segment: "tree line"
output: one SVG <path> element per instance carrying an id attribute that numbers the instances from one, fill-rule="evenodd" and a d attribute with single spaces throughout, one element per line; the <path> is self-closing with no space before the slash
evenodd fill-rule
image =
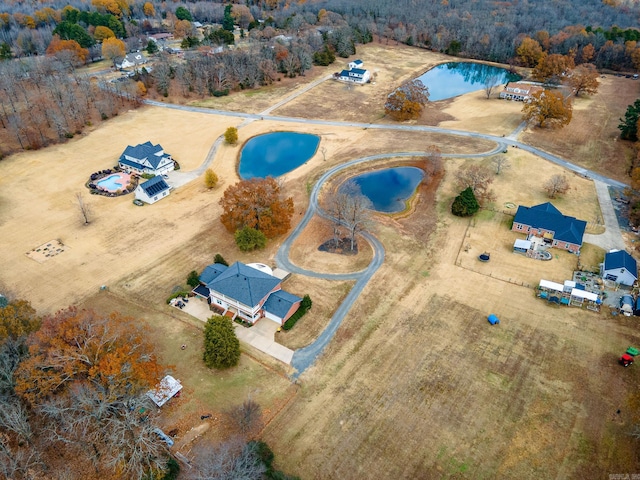
<path id="1" fill-rule="evenodd" d="M 537 40 L 548 53 L 568 54 L 572 51 L 579 51 L 589 44 L 595 49 L 594 63 L 599 68 L 625 69 L 635 67 L 631 55 L 640 37 L 635 20 L 640 12 L 640 5 L 596 0 L 566 0 L 562 2 L 535 2 L 529 1 L 492 3 L 463 0 L 439 2 L 417 2 L 405 0 L 390 3 L 379 0 L 324 0 L 315 2 L 266 0 L 250 0 L 232 5 L 232 12 L 225 13 L 225 2 L 175 2 L 116 0 L 94 0 L 90 3 L 53 1 L 47 8 L 31 3 L 6 3 L 0 17 L 0 44 L 5 41 L 16 55 L 43 54 L 51 38 L 53 29 L 65 22 L 81 26 L 91 37 L 98 26 L 108 27 L 119 37 L 134 37 L 147 30 L 159 27 L 161 22 L 172 31 L 177 28 L 182 31 L 192 22 L 228 24 L 230 19 L 243 30 L 272 29 L 289 34 L 297 34 L 306 30 L 309 26 L 334 28 L 347 25 L 357 42 L 368 42 L 375 34 L 381 42 L 422 46 L 453 55 L 507 63 L 515 59 L 515 50 L 525 36 Z M 75 19 L 68 14 L 74 10 L 80 12 Z"/>

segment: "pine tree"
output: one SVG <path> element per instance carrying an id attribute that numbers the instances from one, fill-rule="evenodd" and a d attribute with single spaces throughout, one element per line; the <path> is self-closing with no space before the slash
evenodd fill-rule
<path id="1" fill-rule="evenodd" d="M 634 104 L 629 105 L 625 113 L 625 119 L 620 119 L 621 123 L 617 126 L 621 131 L 621 139 L 636 141 L 638 138 L 638 121 L 640 117 L 640 98 L 633 103 Z"/>
<path id="2" fill-rule="evenodd" d="M 451 209 L 452 214 L 462 217 L 473 216 L 479 209 L 479 205 L 471 187 L 468 187 L 460 193 L 454 200 Z"/>
<path id="3" fill-rule="evenodd" d="M 203 359 L 205 364 L 210 368 L 223 369 L 235 366 L 239 363 L 240 357 L 240 346 L 239 341 L 235 333 L 233 325 L 230 318 L 224 316 L 214 315 L 207 322 L 204 333 L 204 350 Z"/>

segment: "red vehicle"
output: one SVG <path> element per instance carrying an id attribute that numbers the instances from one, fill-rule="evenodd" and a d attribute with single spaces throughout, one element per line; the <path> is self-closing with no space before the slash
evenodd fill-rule
<path id="1" fill-rule="evenodd" d="M 633 364 L 634 360 L 634 358 L 630 355 L 626 353 L 620 357 L 619 362 L 623 367 L 628 367 L 628 366 Z"/>

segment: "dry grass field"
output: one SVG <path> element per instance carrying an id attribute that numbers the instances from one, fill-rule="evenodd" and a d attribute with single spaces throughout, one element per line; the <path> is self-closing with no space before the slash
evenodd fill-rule
<path id="1" fill-rule="evenodd" d="M 507 230 L 509 203 L 531 205 L 547 201 L 542 188 L 545 179 L 564 170 L 515 148 L 506 153 L 512 166 L 494 179 L 495 201 L 471 222 L 449 215 L 450 200 L 458 193 L 453 184 L 455 170 L 468 162 L 490 165 L 492 159 L 446 159 L 443 177 L 419 189 L 409 215 L 378 216 L 374 232 L 385 246 L 386 260 L 355 304 L 322 357 L 294 386 L 283 376 L 287 369 L 246 346 L 240 367 L 221 374 L 201 368 L 201 324 L 163 302 L 174 286 L 182 284 L 189 270 L 202 270 L 219 252 L 228 260 L 272 262 L 281 239 L 271 240 L 263 252 L 241 254 L 219 221 L 219 199 L 227 186 L 236 182 L 239 147 L 222 146 L 213 163 L 222 185 L 209 192 L 200 178 L 153 206 L 135 207 L 130 196 L 116 198 L 86 197 L 94 212 L 92 224 L 82 226 L 74 199 L 91 172 L 113 166 L 125 146 L 149 140 L 161 144 L 188 172 L 202 163 L 215 139 L 239 119 L 146 107 L 111 120 L 67 144 L 13 156 L 0 162 L 0 290 L 30 301 L 44 314 L 74 303 L 104 311 L 118 310 L 138 318 L 156 344 L 161 357 L 183 381 L 186 395 L 167 410 L 166 426 L 179 426 L 181 434 L 199 425 L 202 413 L 212 413 L 221 421 L 207 423 L 202 439 L 220 439 L 228 430 L 221 413 L 251 393 L 265 407 L 264 437 L 274 449 L 280 467 L 305 479 L 434 478 L 606 478 L 607 474 L 640 471 L 636 443 L 628 436 L 633 420 L 627 401 L 640 377 L 635 368 L 618 368 L 616 358 L 626 346 L 640 341 L 632 319 L 550 306 L 536 299 L 532 287 L 541 277 L 557 281 L 569 278 L 577 258 L 560 253 L 549 262 L 538 262 L 510 253 L 515 235 Z M 320 134 L 327 158 L 319 152 L 304 165 L 282 178 L 286 192 L 294 197 L 296 224 L 307 207 L 309 187 L 331 166 L 370 154 L 420 150 L 435 144 L 445 153 L 468 154 L 492 150 L 491 142 L 440 135 L 256 121 L 239 130 L 240 144 L 256 134 L 285 129 Z M 274 114 L 362 121 L 382 121 L 380 100 L 393 87 L 447 58 L 427 51 L 374 44 L 358 49 L 367 66 L 378 71 L 376 84 L 345 90 L 343 85 L 329 81 L 276 110 Z M 510 133 L 519 123 L 519 104 L 487 99 L 475 93 L 429 107 L 419 122 L 500 135 Z M 299 295 L 310 294 L 315 306 L 290 332 L 277 333 L 279 342 L 296 349 L 311 342 L 322 329 L 352 284 L 292 276 L 284 288 Z M 332 233 L 322 220 L 313 220 L 295 244 L 292 258 L 303 267 L 327 271 L 361 270 L 371 257 L 371 249 L 362 244 L 358 256 L 342 258 L 316 250 Z M 585 219 L 594 234 L 602 226 L 593 183 L 568 173 L 571 191 L 553 203 L 565 214 Z M 298 87 L 292 83 L 206 102 L 213 107 L 259 112 Z M 574 151 L 585 142 L 576 134 L 565 141 L 532 130 L 520 138 L 576 161 L 587 161 Z M 62 241 L 65 251 L 40 263 L 25 253 L 52 240 Z M 608 129 L 592 136 L 616 163 L 623 154 Z M 627 105 L 597 110 L 598 125 L 613 125 Z M 593 114 L 586 102 L 574 112 L 574 122 L 584 128 Z M 603 252 L 587 246 L 589 263 L 597 263 Z M 499 314 L 502 324 L 489 328 L 486 314 Z M 492 262 L 480 265 L 476 256 L 490 250 Z M 593 97 L 592 104 L 605 105 L 607 92 Z M 315 69 L 305 82 L 326 74 L 326 69 Z M 608 78 L 610 91 L 626 79 Z M 394 158 L 377 166 L 408 162 Z"/>

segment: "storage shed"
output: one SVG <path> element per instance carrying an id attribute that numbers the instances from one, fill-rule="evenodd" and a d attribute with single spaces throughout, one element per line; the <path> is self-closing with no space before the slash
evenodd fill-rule
<path id="1" fill-rule="evenodd" d="M 605 254 L 604 262 L 600 265 L 600 275 L 606 280 L 612 281 L 624 285 L 631 286 L 638 280 L 638 275 L 637 262 L 630 254 L 623 250 L 612 250 Z"/>
<path id="2" fill-rule="evenodd" d="M 526 254 L 529 249 L 530 251 L 532 242 L 530 240 L 516 239 L 514 243 L 513 250 L 514 253 Z"/>
<path id="3" fill-rule="evenodd" d="M 488 322 L 492 325 L 499 324 L 500 322 L 499 318 L 494 314 L 490 314 L 487 318 L 488 318 Z"/>
<path id="4" fill-rule="evenodd" d="M 183 387 L 180 382 L 170 375 L 166 375 L 160 382 L 156 388 L 147 392 L 147 396 L 159 407 L 161 407 L 180 392 Z"/>

